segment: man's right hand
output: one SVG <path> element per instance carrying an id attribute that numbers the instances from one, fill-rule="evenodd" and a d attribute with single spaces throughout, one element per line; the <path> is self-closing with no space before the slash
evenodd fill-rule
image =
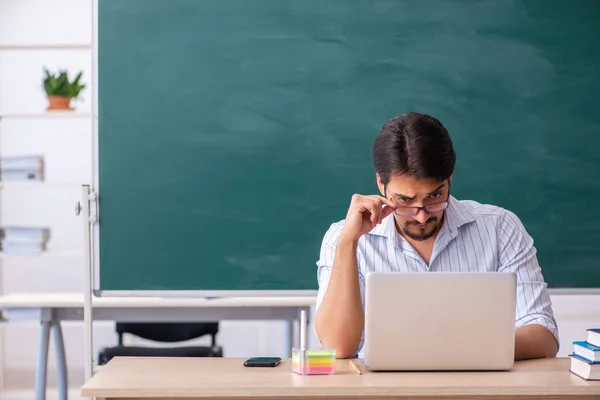
<path id="1" fill-rule="evenodd" d="M 369 232 L 386 217 L 394 211 L 395 206 L 392 201 L 384 197 L 376 195 L 367 195 L 353 194 L 347 214 L 344 227 L 341 233 L 341 237 L 348 240 L 357 241 L 363 235 Z"/>
<path id="2" fill-rule="evenodd" d="M 336 358 L 347 358 L 353 356 L 356 352 L 360 343 L 361 335 L 364 330 L 364 312 L 361 294 L 361 282 L 359 278 L 359 269 L 357 257 L 357 246 L 359 238 L 370 231 L 387 216 L 393 212 L 394 204 L 391 200 L 375 195 L 364 195 L 354 194 L 352 198 L 343 228 L 337 242 L 335 258 L 323 300 L 316 313 L 314 322 L 317 335 L 324 347 L 336 349 Z"/>

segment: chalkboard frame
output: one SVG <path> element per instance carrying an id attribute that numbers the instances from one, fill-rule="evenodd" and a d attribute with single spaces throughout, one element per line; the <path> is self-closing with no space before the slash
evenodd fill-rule
<path id="1" fill-rule="evenodd" d="M 139 296 L 194 297 L 220 297 L 243 296 L 316 296 L 317 290 L 277 290 L 273 291 L 249 290 L 139 290 L 118 291 L 102 289 L 100 281 L 100 243 L 99 222 L 92 223 L 90 235 L 90 243 L 86 243 L 90 251 L 90 262 L 92 270 L 92 291 L 97 296 Z M 100 197 L 91 199 L 92 215 L 100 219 L 101 188 L 99 183 L 98 146 L 99 129 L 98 124 L 98 99 L 99 95 L 98 76 L 98 3 L 103 0 L 93 0 L 92 5 L 92 108 L 92 163 L 93 181 L 92 192 Z M 600 294 L 600 288 L 571 288 L 551 287 L 547 290 L 552 294 L 568 295 L 573 294 Z"/>

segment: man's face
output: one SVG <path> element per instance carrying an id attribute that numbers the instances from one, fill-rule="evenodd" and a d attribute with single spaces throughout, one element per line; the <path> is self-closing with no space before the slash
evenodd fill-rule
<path id="1" fill-rule="evenodd" d="M 438 233 L 442 225 L 445 206 L 449 196 L 449 186 L 452 178 L 442 181 L 431 179 L 419 180 L 411 176 L 403 175 L 392 175 L 386 187 L 381 183 L 379 175 L 377 178 L 378 185 L 382 195 L 393 201 L 398 209 L 394 214 L 397 226 L 403 235 L 417 241 L 424 241 L 433 237 Z M 431 206 L 431 212 L 415 207 Z"/>

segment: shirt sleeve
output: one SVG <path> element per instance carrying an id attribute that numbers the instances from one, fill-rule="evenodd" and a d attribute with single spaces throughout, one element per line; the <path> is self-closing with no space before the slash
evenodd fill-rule
<path id="1" fill-rule="evenodd" d="M 516 328 L 532 324 L 540 324 L 551 331 L 559 345 L 559 335 L 556 321 L 553 314 L 551 300 L 537 258 L 533 240 L 518 217 L 510 211 L 506 211 L 499 229 L 499 271 L 508 271 L 516 273 L 517 278 L 516 321 Z"/>
<path id="2" fill-rule="evenodd" d="M 315 314 L 318 309 L 326 293 L 334 262 L 336 251 L 338 238 L 343 226 L 342 221 L 331 225 L 324 237 L 321 246 L 319 260 L 316 262 L 317 268 L 318 292 L 315 307 Z M 364 293 L 365 281 L 359 266 L 359 281 L 362 305 L 364 310 Z M 357 349 L 357 353 L 361 351 L 364 343 L 364 331 L 363 331 L 359 345 Z M 322 342 L 315 330 L 315 334 L 322 345 Z M 358 262 L 360 266 L 360 256 L 357 252 Z"/>

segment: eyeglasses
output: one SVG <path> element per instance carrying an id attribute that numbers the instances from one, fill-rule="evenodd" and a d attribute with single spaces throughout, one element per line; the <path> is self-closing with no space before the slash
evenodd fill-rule
<path id="1" fill-rule="evenodd" d="M 450 201 L 446 200 L 441 202 L 427 205 L 421 207 L 415 206 L 407 206 L 403 207 L 401 206 L 396 208 L 394 212 L 398 215 L 405 216 L 413 216 L 417 214 L 422 210 L 429 214 L 439 212 L 444 210 L 448 208 L 449 202 Z"/>

